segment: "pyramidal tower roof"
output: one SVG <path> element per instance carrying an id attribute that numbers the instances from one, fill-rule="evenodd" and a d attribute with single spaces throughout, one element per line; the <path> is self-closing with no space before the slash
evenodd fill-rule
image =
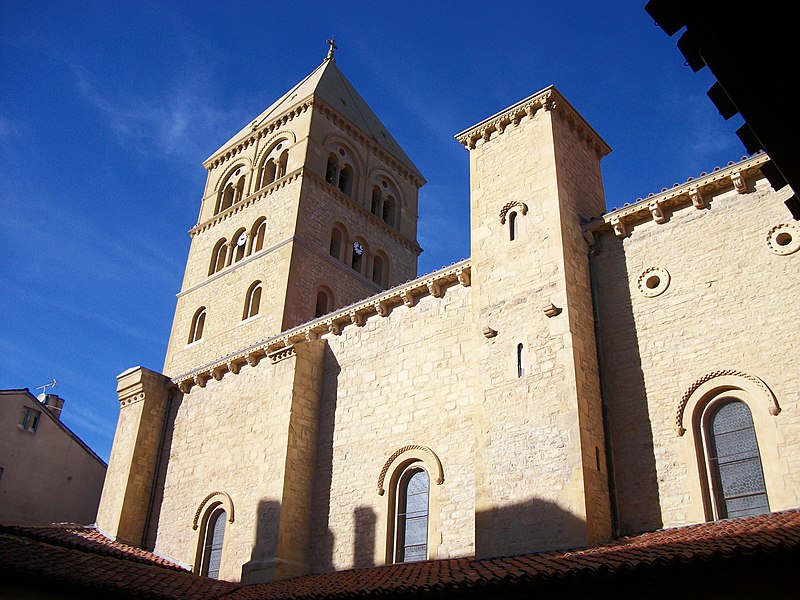
<path id="1" fill-rule="evenodd" d="M 283 114 L 313 95 L 322 100 L 357 127 L 365 134 L 424 181 L 424 177 L 365 101 L 348 80 L 337 66 L 331 50 L 321 65 L 277 100 L 220 148 L 213 156 L 243 140 L 265 124 Z"/>

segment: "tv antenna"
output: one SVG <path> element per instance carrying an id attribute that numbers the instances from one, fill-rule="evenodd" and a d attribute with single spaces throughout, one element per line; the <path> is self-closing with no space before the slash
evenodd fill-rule
<path id="1" fill-rule="evenodd" d="M 40 390 L 42 390 L 40 395 L 37 397 L 41 397 L 47 394 L 46 393 L 47 388 L 54 388 L 57 384 L 58 383 L 55 378 L 50 381 L 50 382 L 45 384 L 41 386 L 36 387 L 35 389 Z"/>

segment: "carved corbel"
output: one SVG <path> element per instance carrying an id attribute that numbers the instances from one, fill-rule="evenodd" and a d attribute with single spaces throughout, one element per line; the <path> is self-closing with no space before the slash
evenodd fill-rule
<path id="1" fill-rule="evenodd" d="M 240 372 L 241 364 L 237 361 L 228 361 L 227 366 L 228 370 L 232 373 L 234 374 L 238 374 Z"/>
<path id="2" fill-rule="evenodd" d="M 487 142 L 489 141 L 491 133 L 489 128 L 488 127 L 483 130 L 482 135 L 484 141 Z"/>
<path id="3" fill-rule="evenodd" d="M 410 308 L 414 306 L 414 297 L 410 290 L 402 292 L 401 297 L 405 305 Z"/>
<path id="4" fill-rule="evenodd" d="M 557 307 L 554 304 L 550 303 L 544 307 L 543 311 L 546 316 L 550 318 L 560 314 L 561 309 Z"/>
<path id="5" fill-rule="evenodd" d="M 662 209 L 658 202 L 652 202 L 648 207 L 652 217 L 655 222 L 660 224 L 665 222 L 666 218 Z"/>
<path id="6" fill-rule="evenodd" d="M 623 237 L 627 234 L 627 230 L 625 224 L 618 218 L 614 218 L 611 222 L 614 232 L 617 237 Z"/>
<path id="7" fill-rule="evenodd" d="M 512 119 L 512 123 L 515 127 L 518 126 L 521 120 L 521 114 L 519 113 L 515 113 Z"/>
<path id="8" fill-rule="evenodd" d="M 483 334 L 487 339 L 492 338 L 496 336 L 498 332 L 487 325 L 483 328 L 482 332 Z"/>
<path id="9" fill-rule="evenodd" d="M 430 281 L 427 285 L 430 294 L 435 297 L 438 298 L 442 297 L 443 293 L 442 292 L 442 288 L 440 284 L 434 281 Z"/>
<path id="10" fill-rule="evenodd" d="M 182 381 L 177 385 L 181 393 L 186 394 L 190 392 L 193 382 L 190 378 Z"/>
<path id="11" fill-rule="evenodd" d="M 689 190 L 689 196 L 692 202 L 693 206 L 697 209 L 701 209 L 705 208 L 705 201 L 702 195 L 698 189 L 694 188 Z"/>
<path id="12" fill-rule="evenodd" d="M 328 331 L 333 334 L 337 336 L 341 334 L 341 327 L 338 322 L 334 321 L 331 321 L 328 326 Z"/>
<path id="13" fill-rule="evenodd" d="M 319 339 L 319 333 L 315 330 L 310 329 L 306 331 L 305 335 L 305 339 L 310 342 L 310 341 L 314 341 Z"/>
<path id="14" fill-rule="evenodd" d="M 354 311 L 350 313 L 350 318 L 352 323 L 361 328 L 365 323 L 365 318 L 363 314 Z"/>
<path id="15" fill-rule="evenodd" d="M 215 380 L 218 381 L 222 380 L 222 379 L 224 375 L 227 370 L 226 366 L 218 366 L 212 370 L 212 375 Z"/>
<path id="16" fill-rule="evenodd" d="M 257 366 L 260 360 L 260 355 L 254 352 L 250 353 L 246 356 L 246 358 L 247 364 L 252 367 L 253 367 Z"/>
<path id="17" fill-rule="evenodd" d="M 374 310 L 375 308 L 376 313 L 382 317 L 386 317 L 389 313 L 388 306 L 385 302 L 381 301 L 377 301 L 373 304 Z"/>
<path id="18" fill-rule="evenodd" d="M 204 374 L 199 374 L 199 373 L 194 376 L 194 383 L 201 388 L 205 388 L 207 380 L 207 376 Z"/>
<path id="19" fill-rule="evenodd" d="M 462 286 L 467 287 L 471 285 L 470 273 L 467 269 L 462 269 L 457 272 L 457 278 L 459 282 Z"/>
<path id="20" fill-rule="evenodd" d="M 496 129 L 499 134 L 503 133 L 505 128 L 505 124 L 501 121 L 498 121 L 495 125 Z"/>
<path id="21" fill-rule="evenodd" d="M 731 181 L 734 187 L 739 194 L 742 194 L 746 192 L 746 184 L 741 172 L 738 171 L 731 174 Z"/>

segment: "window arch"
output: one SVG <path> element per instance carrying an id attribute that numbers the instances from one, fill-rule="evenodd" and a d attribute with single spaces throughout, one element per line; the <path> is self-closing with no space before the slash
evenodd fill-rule
<path id="1" fill-rule="evenodd" d="M 517 215 L 516 211 L 511 211 L 507 216 L 509 232 L 509 240 L 514 241 L 517 236 Z"/>
<path id="2" fill-rule="evenodd" d="M 227 209 L 242 200 L 244 193 L 244 189 L 246 168 L 243 166 L 238 166 L 227 178 L 225 182 L 220 188 L 215 209 L 215 215 Z"/>
<path id="3" fill-rule="evenodd" d="M 212 252 L 208 275 L 211 275 L 223 269 L 225 266 L 227 258 L 227 241 L 224 237 L 216 243 Z"/>
<path id="4" fill-rule="evenodd" d="M 751 413 L 746 403 L 736 398 L 724 396 L 708 405 L 704 412 L 702 420 L 710 488 L 716 517 L 723 518 L 757 515 L 770 512 L 760 454 Z"/>
<path id="5" fill-rule="evenodd" d="M 338 159 L 335 154 L 331 153 L 328 157 L 327 161 L 325 178 L 326 182 L 332 185 L 338 185 Z"/>
<path id="6" fill-rule="evenodd" d="M 381 206 L 381 202 L 382 196 L 380 188 L 376 184 L 372 189 L 371 205 L 370 210 L 371 214 L 378 216 L 382 211 Z"/>
<path id="7" fill-rule="evenodd" d="M 256 221 L 251 230 L 250 240 L 250 254 L 260 251 L 264 248 L 266 233 L 266 219 L 262 217 Z"/>
<path id="8" fill-rule="evenodd" d="M 288 148 L 285 147 L 289 143 L 287 139 L 282 139 L 275 144 L 264 156 L 260 164 L 258 171 L 258 178 L 256 188 L 261 189 L 281 178 L 286 175 L 288 160 Z"/>
<path id="9" fill-rule="evenodd" d="M 347 233 L 343 226 L 337 223 L 333 225 L 331 232 L 331 236 L 329 248 L 329 254 L 338 260 L 345 262 L 346 258 L 345 246 L 347 242 Z"/>
<path id="10" fill-rule="evenodd" d="M 246 296 L 242 320 L 245 320 L 257 316 L 260 311 L 260 306 L 262 291 L 261 281 L 255 281 L 248 289 Z"/>
<path id="11" fill-rule="evenodd" d="M 394 552 L 393 563 L 413 562 L 427 559 L 428 539 L 430 479 L 421 462 L 415 462 L 407 466 L 400 476 L 396 490 L 396 506 L 394 530 Z"/>
<path id="12" fill-rule="evenodd" d="M 396 204 L 393 196 L 389 195 L 383 200 L 382 216 L 382 220 L 391 227 L 395 227 L 396 225 L 395 218 L 396 220 Z"/>
<path id="13" fill-rule="evenodd" d="M 223 507 L 217 506 L 210 514 L 206 522 L 201 550 L 199 574 L 214 579 L 219 579 L 220 570 L 227 514 Z"/>
<path id="14" fill-rule="evenodd" d="M 248 238 L 248 235 L 246 229 L 242 228 L 237 230 L 232 239 L 231 259 L 230 262 L 232 264 L 240 261 L 245 257 Z"/>
<path id="15" fill-rule="evenodd" d="M 389 268 L 388 259 L 382 251 L 377 251 L 373 259 L 372 270 L 372 274 L 371 278 L 373 282 L 385 288 L 388 286 L 388 282 Z"/>
<path id="16" fill-rule="evenodd" d="M 364 274 L 364 270 L 367 260 L 367 251 L 365 242 L 361 239 L 357 239 L 352 243 L 351 268 L 358 273 Z"/>
<path id="17" fill-rule="evenodd" d="M 321 287 L 318 291 L 316 298 L 315 309 L 315 319 L 328 313 L 332 309 L 333 303 L 333 297 L 331 292 L 327 288 Z"/>
<path id="18" fill-rule="evenodd" d="M 195 313 L 192 320 L 190 330 L 188 341 L 189 344 L 199 341 L 203 338 L 204 328 L 206 316 L 206 311 L 205 307 L 200 307 Z"/>
<path id="19" fill-rule="evenodd" d="M 279 157 L 278 161 L 277 178 L 285 177 L 287 171 L 288 159 L 288 149 L 282 152 Z"/>
<path id="20" fill-rule="evenodd" d="M 338 184 L 339 190 L 348 196 L 352 197 L 354 177 L 354 172 L 352 166 L 346 163 L 341 169 L 339 173 Z"/>

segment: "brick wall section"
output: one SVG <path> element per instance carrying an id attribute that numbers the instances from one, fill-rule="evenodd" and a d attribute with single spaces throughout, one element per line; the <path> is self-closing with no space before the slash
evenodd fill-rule
<path id="1" fill-rule="evenodd" d="M 676 436 L 675 415 L 681 398 L 696 379 L 723 368 L 741 371 L 764 380 L 785 410 L 775 418 L 768 414 L 766 404 L 755 407 L 766 415 L 772 431 L 758 431 L 762 460 L 771 445 L 781 464 L 764 464 L 764 470 L 781 469 L 781 485 L 767 490 L 772 511 L 797 506 L 796 490 L 800 490 L 800 419 L 792 408 L 800 398 L 795 370 L 797 349 L 786 325 L 798 323 L 800 288 L 797 277 L 800 253 L 780 257 L 768 251 L 765 238 L 770 227 L 790 220 L 782 202 L 787 193 L 775 194 L 764 180 L 748 181 L 748 193 L 739 194 L 731 188 L 713 195 L 703 211 L 688 206 L 672 213 L 663 225 L 650 220 L 638 224 L 621 240 L 608 231 L 601 236 L 595 257 L 603 364 L 618 487 L 617 493 L 623 532 L 632 532 L 701 521 L 705 518 L 698 489 L 696 457 L 680 452 L 686 438 Z M 639 275 L 648 267 L 664 267 L 672 277 L 665 293 L 648 299 L 636 288 Z M 690 427 L 691 415 L 685 416 L 685 427 Z"/>

